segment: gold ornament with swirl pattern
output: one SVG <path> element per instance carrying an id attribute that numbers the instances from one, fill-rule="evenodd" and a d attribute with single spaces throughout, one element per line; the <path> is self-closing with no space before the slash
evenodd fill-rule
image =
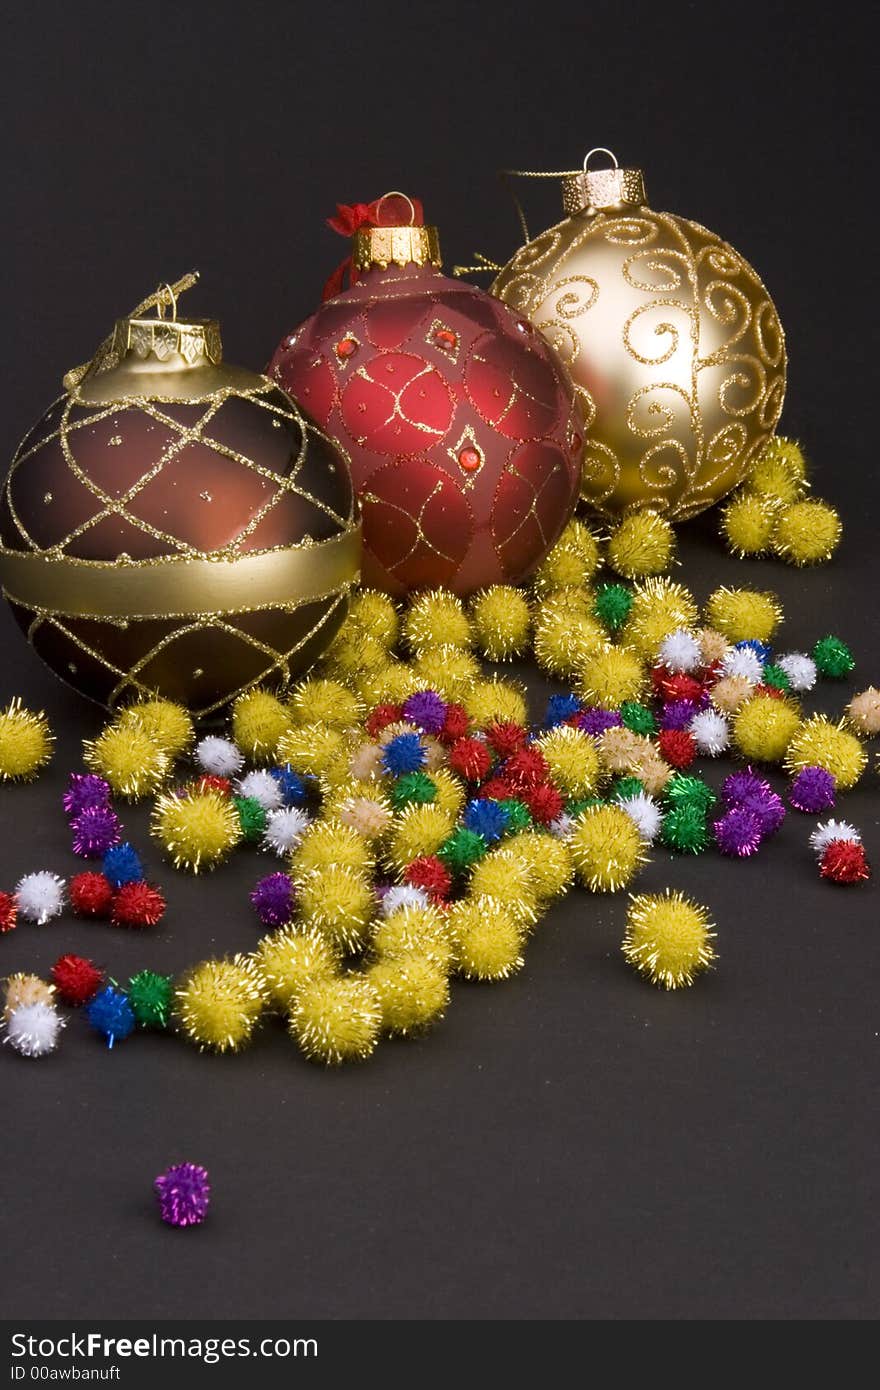
<path id="1" fill-rule="evenodd" d="M 587 423 L 582 490 L 583 499 L 608 517 L 648 504 L 676 519 L 688 519 L 718 501 L 743 479 L 752 460 L 774 430 L 782 408 L 786 376 L 785 338 L 775 307 L 755 270 L 730 246 L 695 222 L 647 208 L 640 170 L 590 167 L 588 155 L 582 172 L 562 175 L 566 219 L 525 243 L 498 275 L 491 291 L 530 320 L 563 356 L 582 402 Z"/>

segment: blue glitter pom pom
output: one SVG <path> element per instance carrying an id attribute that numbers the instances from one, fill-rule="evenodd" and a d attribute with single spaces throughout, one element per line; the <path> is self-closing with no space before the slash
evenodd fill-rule
<path id="1" fill-rule="evenodd" d="M 423 767 L 426 759 L 426 752 L 417 733 L 404 733 L 395 737 L 385 746 L 382 756 L 382 763 L 384 770 L 395 776 L 400 776 L 406 773 L 418 771 Z"/>
<path id="2" fill-rule="evenodd" d="M 87 1006 L 85 1011 L 89 1024 L 106 1039 L 108 1047 L 112 1048 L 115 1042 L 124 1040 L 134 1031 L 136 1020 L 135 1015 L 127 995 L 122 991 L 108 985 L 97 993 Z"/>
<path id="3" fill-rule="evenodd" d="M 129 842 L 123 842 L 110 848 L 104 856 L 102 868 L 105 876 L 114 888 L 118 888 L 127 883 L 144 880 L 144 870 L 138 854 Z"/>
<path id="4" fill-rule="evenodd" d="M 304 807 L 309 799 L 306 785 L 302 778 L 287 765 L 269 768 L 270 773 L 278 783 L 282 793 L 284 804 L 288 806 Z"/>
<path id="5" fill-rule="evenodd" d="M 579 698 L 573 693 L 559 694 L 551 696 L 548 702 L 544 720 L 544 728 L 550 728 L 555 727 L 563 723 L 569 718 L 580 713 L 583 707 Z"/>
<path id="6" fill-rule="evenodd" d="M 479 835 L 488 843 L 496 842 L 505 834 L 509 819 L 509 812 L 501 803 L 490 799 L 476 799 L 469 802 L 465 809 L 463 819 L 465 827 L 470 831 Z"/>

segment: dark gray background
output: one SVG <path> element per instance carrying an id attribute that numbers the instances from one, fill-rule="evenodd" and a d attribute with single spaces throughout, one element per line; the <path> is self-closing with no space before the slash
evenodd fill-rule
<path id="1" fill-rule="evenodd" d="M 137 1037 L 110 1053 L 73 1017 L 57 1058 L 36 1064 L 2 1052 L 5 1314 L 18 1317 L 700 1318 L 713 1317 L 874 1317 L 878 1309 L 876 1122 L 879 946 L 877 885 L 846 891 L 820 884 L 806 843 L 811 821 L 791 815 L 782 835 L 747 864 L 655 854 L 638 887 L 678 886 L 704 900 L 718 919 L 720 966 L 689 993 L 667 997 L 634 979 L 618 955 L 626 900 L 573 893 L 537 930 L 524 974 L 500 988 L 456 986 L 448 1020 L 424 1042 L 383 1045 L 369 1066 L 328 1073 L 307 1065 L 274 1023 L 238 1058 L 207 1058 L 172 1037 Z M 6 21 L 5 236 L 0 430 L 6 455 L 56 392 L 61 372 L 89 355 L 113 320 L 158 283 L 195 264 L 204 274 L 191 308 L 223 318 L 228 358 L 258 366 L 316 301 L 323 279 L 346 249 L 322 224 L 335 205 L 400 187 L 419 193 L 440 226 L 448 265 L 480 249 L 503 260 L 517 245 L 516 224 L 493 175 L 498 166 L 569 167 L 596 143 L 645 168 L 651 201 L 719 230 L 759 267 L 787 324 L 792 372 L 783 428 L 801 437 L 815 461 L 815 486 L 844 510 L 846 539 L 834 566 L 809 573 L 725 557 L 707 520 L 681 532 L 682 577 L 702 598 L 721 581 L 774 587 L 787 606 L 783 646 L 805 645 L 830 629 L 849 639 L 860 658 L 856 681 L 821 691 L 830 710 L 880 673 L 876 584 L 875 265 L 867 62 L 874 38 L 845 4 L 830 19 L 794 5 L 526 5 L 289 5 L 19 5 Z M 249 852 L 212 877 L 193 881 L 161 866 L 138 808 L 125 819 L 172 904 L 164 928 L 149 938 L 67 920 L 1 940 L 2 970 L 47 969 L 62 950 L 88 952 L 120 978 L 144 965 L 175 970 L 215 951 L 250 947 L 258 937 L 245 896 L 266 862 Z M 3 613 L 1 693 L 45 707 L 60 737 L 54 769 L 31 787 L 2 790 L 1 884 L 39 867 L 74 872 L 58 794 L 100 716 L 51 679 Z M 150 1187 L 155 1172 L 183 1157 L 207 1164 L 214 1180 L 215 1209 L 203 1230 L 177 1234 L 156 1221 Z M 880 868 L 876 774 L 841 804 Z M 556 218 L 554 186 L 530 192 L 536 228 Z"/>

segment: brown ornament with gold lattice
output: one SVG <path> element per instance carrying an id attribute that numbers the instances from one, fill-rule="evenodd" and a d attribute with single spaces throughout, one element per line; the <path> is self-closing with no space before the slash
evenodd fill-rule
<path id="1" fill-rule="evenodd" d="M 174 287 L 165 286 L 120 322 L 88 366 L 67 374 L 64 392 L 22 442 L 13 460 L 0 499 L 0 582 L 14 614 L 37 652 L 64 681 L 110 707 L 150 692 L 184 702 L 197 715 L 210 715 L 256 681 L 284 682 L 308 668 L 328 645 L 346 615 L 349 591 L 360 570 L 360 528 L 346 454 L 300 412 L 294 401 L 269 378 L 223 363 L 217 322 L 178 320 L 176 295 L 196 278 L 188 275 Z"/>

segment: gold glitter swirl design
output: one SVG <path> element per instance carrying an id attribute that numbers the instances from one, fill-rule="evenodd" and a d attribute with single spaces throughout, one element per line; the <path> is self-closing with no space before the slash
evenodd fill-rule
<path id="1" fill-rule="evenodd" d="M 784 398 L 786 367 L 784 335 L 775 307 L 758 275 L 734 249 L 697 223 L 642 207 L 633 213 L 581 211 L 525 244 L 496 278 L 491 291 L 531 320 L 562 355 L 573 378 L 587 420 L 582 491 L 585 498 L 608 516 L 649 503 L 677 519 L 693 516 L 720 499 L 742 479 L 753 456 L 776 426 Z"/>

